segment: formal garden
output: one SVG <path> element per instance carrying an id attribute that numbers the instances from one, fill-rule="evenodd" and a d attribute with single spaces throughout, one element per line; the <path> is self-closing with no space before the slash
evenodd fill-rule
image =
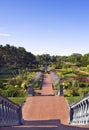
<path id="1" fill-rule="evenodd" d="M 73 67 L 60 69 L 55 70 L 56 76 L 57 74 L 60 80 L 56 82 L 55 81 L 54 89 L 57 89 L 58 87 L 58 83 L 63 85 L 64 95 L 68 100 L 69 102 L 73 102 L 78 100 L 82 98 L 88 94 L 89 92 L 89 74 L 88 69 L 89 71 L 88 67 L 81 67 L 71 66 Z"/>
<path id="2" fill-rule="evenodd" d="M 63 89 L 64 95 L 68 100 L 70 102 L 74 102 L 78 100 L 84 96 L 89 93 L 89 53 L 87 54 L 82 55 L 77 53 L 75 53 L 69 56 L 51 56 L 48 54 L 38 55 L 36 56 L 31 53 L 32 52 L 28 52 L 22 47 L 16 48 L 18 47 L 11 46 L 7 44 L 6 46 L 0 46 L 0 93 L 7 97 L 8 97 L 14 101 L 19 102 L 23 102 L 28 94 L 27 89 L 30 83 L 32 85 L 35 90 L 40 90 L 42 86 L 43 76 L 44 78 L 44 73 L 50 73 L 49 74 L 51 75 L 54 94 L 56 94 L 56 91 L 61 83 L 63 85 Z M 46 67 L 47 71 L 47 72 L 45 70 Z"/>

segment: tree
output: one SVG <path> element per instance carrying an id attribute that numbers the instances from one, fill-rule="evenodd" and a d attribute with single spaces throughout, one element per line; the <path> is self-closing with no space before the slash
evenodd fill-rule
<path id="1" fill-rule="evenodd" d="M 89 53 L 85 54 L 84 54 L 81 59 L 82 63 L 82 66 L 87 66 L 89 63 Z"/>
<path id="2" fill-rule="evenodd" d="M 0 67 L 8 68 L 8 69 L 20 67 L 26 67 L 33 64 L 33 61 L 36 60 L 35 56 L 31 53 L 26 51 L 23 47 L 19 47 L 19 48 L 12 46 L 11 46 L 8 44 L 5 46 L 0 45 Z"/>

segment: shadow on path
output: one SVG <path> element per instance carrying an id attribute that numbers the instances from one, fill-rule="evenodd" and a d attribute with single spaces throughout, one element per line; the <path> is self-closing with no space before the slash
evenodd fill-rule
<path id="1" fill-rule="evenodd" d="M 5 127 L 1 127 L 0 130 L 89 130 L 89 126 L 88 128 L 84 128 L 76 126 L 70 126 L 62 124 L 61 124 L 60 120 L 56 119 L 54 120 L 39 120 L 35 121 L 37 120 L 29 121 L 24 121 L 24 125 L 19 126 Z"/>

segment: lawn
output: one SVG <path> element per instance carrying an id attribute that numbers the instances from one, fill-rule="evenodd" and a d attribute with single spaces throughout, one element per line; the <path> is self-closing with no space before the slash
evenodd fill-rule
<path id="1" fill-rule="evenodd" d="M 70 74 L 66 74 L 65 73 L 64 78 L 76 77 L 77 77 L 77 75 L 73 73 L 68 73 Z"/>
<path id="2" fill-rule="evenodd" d="M 14 102 L 19 104 L 23 104 L 25 102 L 26 98 L 27 97 L 9 97 L 10 100 Z"/>
<path id="3" fill-rule="evenodd" d="M 73 97 L 66 97 L 66 98 L 69 103 L 73 103 L 78 101 L 79 100 L 83 98 L 80 96 L 75 96 Z"/>
<path id="4" fill-rule="evenodd" d="M 13 76 L 14 75 L 6 74 L 0 74 L 0 81 L 3 81 L 9 79 L 7 78 L 12 78 Z"/>

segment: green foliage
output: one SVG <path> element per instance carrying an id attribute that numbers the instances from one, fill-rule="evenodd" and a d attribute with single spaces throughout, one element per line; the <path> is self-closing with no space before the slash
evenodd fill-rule
<path id="1" fill-rule="evenodd" d="M 76 77 L 76 74 L 72 73 L 66 73 L 63 77 L 65 78 Z"/>
<path id="2" fill-rule="evenodd" d="M 33 83 L 33 87 L 36 89 L 39 89 L 42 81 L 41 80 L 37 80 L 39 81 Z"/>
<path id="3" fill-rule="evenodd" d="M 34 80 L 32 84 L 34 89 L 41 89 L 42 87 L 43 75 L 38 79 L 38 80 L 34 82 Z"/>
<path id="4" fill-rule="evenodd" d="M 22 47 L 17 48 L 13 46 L 8 45 L 4 46 L 1 45 L 0 48 L 0 67 L 9 68 L 24 67 L 28 66 L 32 66 L 34 64 L 35 65 L 33 61 L 36 61 L 36 59 L 34 55 L 28 52 Z"/>
<path id="5" fill-rule="evenodd" d="M 72 87 L 79 87 L 79 81 L 77 80 L 72 80 Z"/>
<path id="6" fill-rule="evenodd" d="M 26 98 L 27 97 L 9 97 L 10 100 L 14 102 L 19 104 L 23 104 L 25 102 Z"/>
<path id="7" fill-rule="evenodd" d="M 0 74 L 0 81 L 4 81 L 8 78 L 10 78 L 10 74 L 6 73 L 2 73 L 4 74 Z"/>
<path id="8" fill-rule="evenodd" d="M 73 63 L 80 65 L 81 65 L 81 61 L 82 55 L 77 53 L 74 53 L 68 57 L 67 60 L 68 61 L 70 61 L 68 62 L 75 64 Z"/>
<path id="9" fill-rule="evenodd" d="M 6 84 L 2 81 L 3 82 L 0 81 L 1 82 L 0 89 L 1 87 L 0 91 L 2 94 L 8 97 L 17 97 L 20 96 L 18 97 L 25 96 L 26 92 L 27 91 L 25 91 L 29 83 L 30 84 L 32 82 L 33 78 L 36 74 L 35 72 L 31 72 L 24 70 L 22 70 L 18 75 L 13 78 L 8 79 L 6 83 Z"/>
<path id="10" fill-rule="evenodd" d="M 1 91 L 4 96 L 9 97 L 15 97 L 24 95 L 25 94 L 13 86 L 9 84 L 5 87 L 4 91 Z"/>
<path id="11" fill-rule="evenodd" d="M 67 99 L 69 103 L 73 103 L 76 102 L 82 98 L 82 96 L 69 96 L 71 97 L 66 97 L 66 99 Z"/>
<path id="12" fill-rule="evenodd" d="M 61 79 L 61 81 L 63 85 L 64 91 L 64 95 L 69 97 L 72 96 L 82 96 L 86 95 L 89 91 L 89 83 L 87 79 L 89 76 L 87 75 L 89 75 L 86 68 L 84 67 L 80 67 L 82 68 L 74 67 L 76 68 L 72 67 L 74 68 L 70 68 L 64 69 L 65 68 L 58 70 L 57 69 L 57 73 Z M 83 79 L 86 81 L 81 80 Z"/>
<path id="13" fill-rule="evenodd" d="M 63 64 L 62 67 L 63 69 L 67 69 L 71 66 L 68 64 Z"/>
<path id="14" fill-rule="evenodd" d="M 79 79 L 89 77 L 89 53 L 82 56 L 81 54 L 75 53 L 69 56 L 51 56 L 48 54 L 46 54 L 34 56 L 32 53 L 28 52 L 22 47 L 16 48 L 18 47 L 11 46 L 7 44 L 8 45 L 4 46 L 0 45 L 0 92 L 7 96 L 20 96 L 26 94 L 24 93 L 28 85 L 29 84 L 33 84 L 34 88 L 38 89 L 41 85 L 42 81 L 42 78 L 37 81 L 38 82 L 33 83 L 33 78 L 40 69 L 39 67 L 51 66 L 54 70 L 54 72 L 56 68 L 57 73 L 62 80 L 64 80 L 63 82 L 64 86 L 63 86 L 65 91 L 65 95 L 70 96 L 81 95 L 83 96 L 88 93 L 89 87 L 89 82 L 80 81 Z M 57 89 L 59 85 L 59 83 L 55 82 L 57 83 L 53 84 L 53 88 Z M 36 72 L 33 72 L 34 71 Z"/>
<path id="15" fill-rule="evenodd" d="M 82 66 L 87 67 L 85 66 L 89 65 L 89 53 L 85 54 L 84 53 L 84 57 L 83 55 L 81 59 Z"/>
<path id="16" fill-rule="evenodd" d="M 0 81 L 0 88 L 3 88 L 4 86 L 4 82 L 2 81 Z"/>
<path id="17" fill-rule="evenodd" d="M 75 89 L 72 89 L 71 96 L 79 96 L 79 91 L 78 93 L 77 89 L 73 88 Z"/>
<path id="18" fill-rule="evenodd" d="M 26 85 L 27 86 L 26 82 L 22 82 L 21 87 L 22 89 L 26 89 Z"/>
<path id="19" fill-rule="evenodd" d="M 59 80 L 57 83 L 56 81 L 53 85 L 52 83 L 53 89 L 58 89 L 59 87 L 59 83 L 60 85 Z"/>
<path id="20" fill-rule="evenodd" d="M 87 65 L 87 69 L 89 72 L 89 65 Z"/>
<path id="21" fill-rule="evenodd" d="M 55 69 L 61 69 L 62 67 L 61 63 L 59 62 L 58 61 L 55 65 Z"/>

